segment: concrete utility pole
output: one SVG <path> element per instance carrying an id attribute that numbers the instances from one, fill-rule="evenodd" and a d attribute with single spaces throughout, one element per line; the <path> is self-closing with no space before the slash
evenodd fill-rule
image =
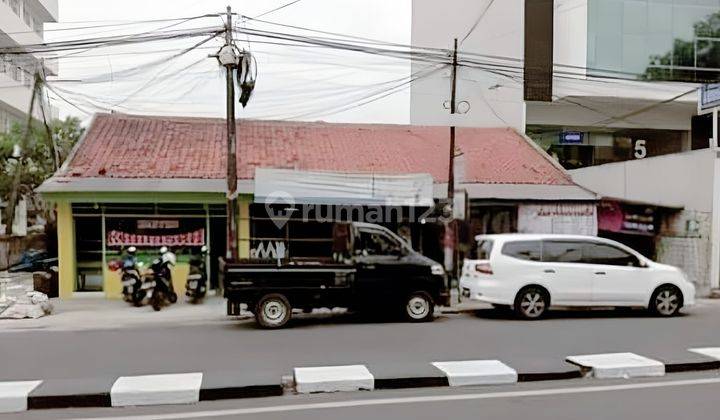
<path id="1" fill-rule="evenodd" d="M 455 254 L 457 239 L 457 225 L 451 220 L 445 223 L 444 230 L 444 265 L 446 270 L 450 272 L 453 277 L 455 274 Z M 455 140 L 455 127 L 451 117 L 450 128 L 449 165 L 448 178 L 448 188 L 447 192 L 448 204 L 451 213 L 450 216 L 452 218 L 454 203 L 454 191 L 455 187 L 454 176 Z M 457 48 L 458 42 L 456 37 L 454 41 L 451 80 L 451 97 L 449 106 L 451 116 L 456 113 L 456 95 L 457 73 Z"/>
<path id="2" fill-rule="evenodd" d="M 450 143 L 449 162 L 448 185 L 448 189 L 447 196 L 451 205 L 454 197 L 454 168 L 455 146 L 455 128 L 454 123 L 451 119 L 450 132 Z M 450 114 L 454 115 L 456 111 L 456 103 L 457 57 L 457 47 L 458 43 L 457 38 L 454 38 L 454 44 L 452 65 L 451 82 Z"/>
<path id="3" fill-rule="evenodd" d="M 220 58 L 221 63 L 226 69 L 226 102 L 227 143 L 227 245 L 226 258 L 232 261 L 239 260 L 237 233 L 238 224 L 237 187 L 236 134 L 235 108 L 234 73 L 234 69 L 237 65 L 237 58 L 233 41 L 231 7 L 227 5 L 225 36 L 226 45 L 221 49 Z"/>

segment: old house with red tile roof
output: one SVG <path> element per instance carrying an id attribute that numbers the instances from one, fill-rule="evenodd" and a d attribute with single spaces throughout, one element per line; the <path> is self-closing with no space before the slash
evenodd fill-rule
<path id="1" fill-rule="evenodd" d="M 223 252 L 226 179 L 225 119 L 99 114 L 94 117 L 83 138 L 59 171 L 39 188 L 45 197 L 57 203 L 61 274 L 61 294 L 67 297 L 80 290 L 103 290 L 108 297 L 119 294 L 118 282 L 105 267 L 108 260 L 115 257 L 121 249 L 117 242 L 108 243 L 109 231 L 157 237 L 179 235 L 200 230 L 217 255 Z M 253 244 L 253 237 L 263 232 L 266 216 L 261 205 L 251 204 L 259 186 L 254 184 L 258 175 L 269 170 L 300 183 L 311 184 L 307 174 L 324 173 L 381 179 L 387 183 L 398 182 L 396 190 L 404 188 L 399 179 L 411 175 L 427 180 L 430 201 L 446 199 L 448 176 L 448 128 L 444 127 L 281 121 L 239 120 L 238 124 L 237 161 L 241 212 L 240 251 L 247 257 Z M 569 175 L 550 157 L 524 136 L 509 128 L 457 128 L 455 175 L 456 195 L 467 196 L 466 237 L 485 232 L 539 230 L 596 233 L 595 194 L 573 183 Z M 430 253 L 432 238 L 412 238 L 415 245 Z M 174 226 L 166 230 L 148 230 L 146 226 Z M 413 233 L 419 230 L 419 220 L 411 220 Z M 338 204 L 364 205 L 356 201 L 343 203 L 341 193 Z M 168 220 L 173 223 L 148 223 L 154 220 Z"/>

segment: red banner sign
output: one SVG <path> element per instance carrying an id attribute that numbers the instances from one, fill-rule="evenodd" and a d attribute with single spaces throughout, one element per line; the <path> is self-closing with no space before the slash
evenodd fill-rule
<path id="1" fill-rule="evenodd" d="M 130 246 L 128 245 L 142 246 L 201 246 L 205 244 L 205 229 L 199 229 L 191 232 L 166 235 L 153 235 L 129 233 L 117 230 L 111 230 L 108 232 L 107 243 L 108 246 Z"/>

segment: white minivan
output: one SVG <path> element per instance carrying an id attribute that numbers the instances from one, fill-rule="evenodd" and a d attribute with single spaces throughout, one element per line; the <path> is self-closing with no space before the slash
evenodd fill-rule
<path id="1" fill-rule="evenodd" d="M 628 247 L 614 241 L 598 237 L 550 234 L 499 234 L 477 236 L 478 259 L 464 261 L 460 283 L 460 291 L 464 298 L 489 303 L 498 308 L 512 308 L 519 317 L 526 319 L 536 319 L 542 317 L 550 307 L 643 307 L 661 316 L 674 316 L 684 306 L 693 305 L 695 300 L 695 288 L 680 269 L 652 261 Z"/>

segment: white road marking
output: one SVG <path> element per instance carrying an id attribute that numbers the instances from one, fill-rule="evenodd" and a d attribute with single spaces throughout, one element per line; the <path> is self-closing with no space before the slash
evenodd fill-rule
<path id="1" fill-rule="evenodd" d="M 717 360 L 720 360 L 720 347 L 706 347 L 704 348 L 692 348 L 688 349 L 688 351 L 696 353 L 713 358 Z"/>
<path id="2" fill-rule="evenodd" d="M 39 386 L 43 381 L 26 381 L 0 382 L 0 413 L 18 412 L 27 410 L 27 404 L 28 396 L 33 390 Z"/>
<path id="3" fill-rule="evenodd" d="M 128 406 L 194 403 L 199 401 L 199 393 L 201 386 L 203 373 L 183 373 L 181 374 L 169 374 L 121 377 L 116 380 L 111 389 L 111 403 L 112 407 Z"/>
<path id="4" fill-rule="evenodd" d="M 708 378 L 706 379 L 699 379 L 653 382 L 599 386 L 572 387 L 531 390 L 467 394 L 369 399 L 365 399 L 318 403 L 294 404 L 288 405 L 199 411 L 128 416 L 77 418 L 74 420 L 164 420 L 185 419 L 248 415 L 270 413 L 301 411 L 321 409 L 346 408 L 369 406 L 392 405 L 456 401 L 478 400 L 565 395 L 645 389 L 720 384 L 720 378 Z"/>
<path id="5" fill-rule="evenodd" d="M 498 360 L 472 360 L 468 361 L 434 362 L 431 364 L 446 374 L 450 386 L 486 385 L 497 384 L 505 384 L 517 382 L 518 376 L 516 371 Z"/>
<path id="6" fill-rule="evenodd" d="M 296 385 L 296 392 L 301 393 L 328 392 L 345 391 L 370 390 L 374 390 L 374 377 L 364 365 L 350 365 L 346 366 L 308 367 L 294 368 L 294 377 Z"/>
<path id="7" fill-rule="evenodd" d="M 588 355 L 570 356 L 565 359 L 569 362 L 584 367 L 592 369 L 592 376 L 599 378 L 622 378 L 652 376 L 662 376 L 666 373 L 664 363 L 632 353 L 607 353 L 605 354 L 594 354 Z"/>

